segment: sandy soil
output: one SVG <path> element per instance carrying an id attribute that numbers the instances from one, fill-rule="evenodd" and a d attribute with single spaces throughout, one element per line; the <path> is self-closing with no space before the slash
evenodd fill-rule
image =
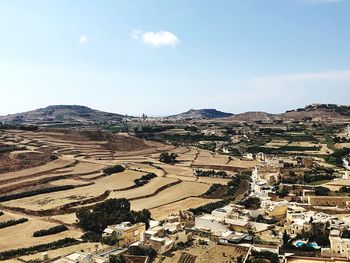
<path id="1" fill-rule="evenodd" d="M 196 208 L 205 204 L 217 201 L 217 199 L 211 199 L 197 198 L 192 197 L 173 203 L 158 207 L 150 210 L 153 218 L 156 220 L 161 220 L 165 219 L 169 215 L 173 213 L 177 213 L 181 210 L 186 210 L 190 208 Z"/>
<path id="2" fill-rule="evenodd" d="M 105 249 L 109 247 L 107 245 L 103 245 L 99 243 L 84 243 L 64 248 L 49 251 L 48 254 L 49 259 L 52 259 L 60 256 L 64 256 L 78 251 L 82 251 L 89 252 L 89 251 L 94 252 L 96 251 L 96 246 L 98 246 L 98 250 Z M 23 256 L 19 258 L 26 261 L 38 259 L 42 259 L 43 258 L 42 253 L 32 254 L 34 255 Z"/>
<path id="3" fill-rule="evenodd" d="M 0 229 L 0 237 L 17 237 L 15 238 L 0 238 L 0 251 L 3 251 L 18 248 L 29 246 L 36 244 L 40 244 L 52 242 L 59 239 L 66 237 L 80 238 L 83 233 L 79 230 L 71 230 L 56 234 L 43 237 L 33 237 L 33 232 L 43 229 L 46 229 L 54 226 L 58 224 L 47 222 L 37 218 L 30 218 L 29 216 L 29 221 L 21 224 Z M 21 218 L 25 216 L 5 213 L 14 218 Z M 3 220 L 0 216 L 1 222 Z"/>
<path id="4" fill-rule="evenodd" d="M 134 201 L 131 202 L 132 209 L 136 210 L 140 210 L 144 208 L 148 209 L 167 204 L 187 197 L 194 196 L 198 196 L 204 193 L 209 189 L 209 185 L 199 183 L 191 182 L 183 182 L 179 184 L 171 187 L 166 190 L 161 192 L 155 196 Z"/>
<path id="5" fill-rule="evenodd" d="M 76 215 L 74 214 L 76 213 L 72 213 L 70 214 L 66 214 L 62 215 L 52 216 L 53 219 L 56 219 L 61 221 L 66 224 L 75 224 L 77 219 Z"/>
<path id="6" fill-rule="evenodd" d="M 37 210 L 53 208 L 62 205 L 75 201 L 83 199 L 100 195 L 105 191 L 108 190 L 122 189 L 123 188 L 132 186 L 134 179 L 141 177 L 143 173 L 135 171 L 126 170 L 126 171 L 101 178 L 95 181 L 94 185 L 87 186 L 69 190 L 39 195 L 31 197 L 9 201 L 4 203 L 5 205 L 15 207 L 21 207 L 33 210 Z"/>

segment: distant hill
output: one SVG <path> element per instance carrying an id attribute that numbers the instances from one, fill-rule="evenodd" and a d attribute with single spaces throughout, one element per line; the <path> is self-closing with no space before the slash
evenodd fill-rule
<path id="1" fill-rule="evenodd" d="M 294 110 L 288 111 L 280 115 L 283 120 L 300 120 L 307 119 L 318 120 L 316 119 L 323 120 L 331 119 L 342 120 L 346 120 L 350 119 L 350 106 L 343 105 L 329 104 L 313 104 L 305 107 Z"/>
<path id="2" fill-rule="evenodd" d="M 325 121 L 330 120 L 350 122 L 350 106 L 331 104 L 313 104 L 302 108 L 291 110 L 281 114 L 272 114 L 264 112 L 254 111 L 237 114 L 222 112 L 215 109 L 192 109 L 186 112 L 167 117 L 177 119 L 215 119 L 219 121 L 232 122 L 274 121 L 272 120 L 297 121 L 307 120 L 314 121 Z M 51 126 L 56 126 L 76 124 L 78 125 L 119 122 L 129 116 L 101 111 L 84 106 L 76 105 L 53 105 L 47 107 L 21 113 L 11 114 L 4 116 L 0 116 L 0 121 L 5 122 L 46 125 Z"/>
<path id="3" fill-rule="evenodd" d="M 294 110 L 290 110 L 284 113 L 280 114 L 272 114 L 264 112 L 247 112 L 233 115 L 227 118 L 222 119 L 228 121 L 238 122 L 267 121 L 277 120 L 292 121 L 301 121 L 305 120 L 316 121 L 320 120 L 321 121 L 334 120 L 339 121 L 350 120 L 350 106 L 330 104 L 313 104 L 305 107 Z"/>
<path id="4" fill-rule="evenodd" d="M 175 115 L 171 116 L 169 116 L 170 118 L 189 119 L 208 119 L 221 118 L 225 118 L 233 115 L 232 113 L 228 113 L 219 111 L 215 109 L 201 109 L 197 110 L 193 109 L 190 109 L 189 111 Z"/>
<path id="5" fill-rule="evenodd" d="M 5 116 L 0 116 L 0 121 L 24 123 L 37 122 L 70 122 L 95 123 L 106 122 L 121 121 L 125 116 L 123 115 L 95 110 L 88 107 L 76 105 L 53 105 L 47 107 L 21 113 L 14 114 L 10 114 Z"/>
<path id="6" fill-rule="evenodd" d="M 233 115 L 230 117 L 229 117 L 225 119 L 229 121 L 237 121 L 242 122 L 242 121 L 246 122 L 259 121 L 268 121 L 273 120 L 277 118 L 277 115 L 267 113 L 265 112 L 254 111 L 250 112 L 247 112 Z"/>

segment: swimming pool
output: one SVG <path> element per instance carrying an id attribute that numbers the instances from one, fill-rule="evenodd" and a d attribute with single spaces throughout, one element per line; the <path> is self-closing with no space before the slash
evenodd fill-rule
<path id="1" fill-rule="evenodd" d="M 309 243 L 305 241 L 301 240 L 298 240 L 294 242 L 294 246 L 297 247 L 301 247 L 306 244 L 307 246 L 315 249 L 319 249 L 320 248 L 316 242 L 313 242 Z"/>
<path id="2" fill-rule="evenodd" d="M 300 247 L 304 245 L 305 244 L 307 243 L 304 241 L 299 241 L 301 240 L 297 241 L 293 244 L 297 247 Z"/>

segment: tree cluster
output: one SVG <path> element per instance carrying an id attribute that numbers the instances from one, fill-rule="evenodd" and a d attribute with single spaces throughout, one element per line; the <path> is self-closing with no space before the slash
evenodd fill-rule
<path id="1" fill-rule="evenodd" d="M 113 165 L 115 166 L 111 166 L 103 169 L 103 172 L 108 175 L 114 174 L 115 173 L 119 173 L 125 171 L 125 168 L 123 166 L 119 165 Z"/>
<path id="2" fill-rule="evenodd" d="M 152 179 L 158 176 L 154 173 L 149 173 L 145 175 L 144 175 L 140 178 L 134 180 L 134 183 L 138 186 L 142 186 L 146 184 Z"/>
<path id="3" fill-rule="evenodd" d="M 200 215 L 206 213 L 210 213 L 214 210 L 218 208 L 220 208 L 224 206 L 229 204 L 230 202 L 230 200 L 229 199 L 226 199 L 222 200 L 204 205 L 197 208 L 192 208 L 188 210 L 193 213 L 195 216 Z"/>
<path id="4" fill-rule="evenodd" d="M 338 166 L 342 166 L 343 164 L 343 158 L 348 155 L 350 154 L 350 148 L 344 148 L 340 149 L 336 149 L 332 154 L 328 155 L 325 159 L 328 163 L 333 164 Z"/>
<path id="5" fill-rule="evenodd" d="M 195 171 L 195 175 L 199 177 L 214 177 L 223 178 L 227 178 L 232 177 L 229 175 L 224 171 L 206 170 L 202 170 L 198 169 Z"/>
<path id="6" fill-rule="evenodd" d="M 260 207 L 261 201 L 258 197 L 248 197 L 248 198 L 242 201 L 241 204 L 245 206 L 246 209 L 258 209 Z"/>
<path id="7" fill-rule="evenodd" d="M 318 196 L 328 196 L 330 193 L 330 189 L 325 187 L 319 186 L 315 188 L 315 195 Z"/>
<path id="8" fill-rule="evenodd" d="M 88 240 L 101 238 L 100 237 L 103 231 L 108 225 L 112 225 L 127 221 L 132 223 L 132 224 L 136 223 L 141 222 L 145 223 L 147 227 L 151 218 L 151 214 L 148 210 L 144 209 L 140 211 L 136 211 L 130 210 L 130 203 L 127 199 L 121 198 L 123 199 L 109 199 L 103 202 L 99 203 L 95 205 L 91 208 L 84 208 L 79 210 L 76 215 L 79 220 L 78 226 L 88 233 L 83 236 Z"/>
<path id="9" fill-rule="evenodd" d="M 159 157 L 159 161 L 164 163 L 171 164 L 172 164 L 172 165 L 176 163 L 176 159 L 178 156 L 177 154 L 173 153 L 164 152 L 162 153 L 161 153 Z"/>

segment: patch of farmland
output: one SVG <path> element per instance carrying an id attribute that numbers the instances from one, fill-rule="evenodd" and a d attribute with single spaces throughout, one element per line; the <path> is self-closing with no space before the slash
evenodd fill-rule
<path id="1" fill-rule="evenodd" d="M 145 208 L 148 209 L 167 204 L 180 200 L 187 197 L 198 196 L 204 193 L 209 189 L 209 185 L 193 182 L 182 182 L 163 191 L 152 197 L 131 201 L 131 205 L 132 209 L 137 210 L 141 210 Z"/>
<path id="2" fill-rule="evenodd" d="M 81 251 L 89 252 L 89 251 L 93 252 L 96 251 L 96 246 L 99 250 L 102 249 L 107 249 L 108 247 L 107 245 L 103 245 L 100 243 L 82 243 L 80 244 L 71 246 L 54 250 L 47 251 L 48 255 L 48 259 L 52 259 L 70 254 L 74 252 Z M 25 262 L 27 262 L 31 260 L 41 259 L 43 258 L 42 253 L 38 253 L 36 254 L 19 257 L 19 258 Z"/>
<path id="3" fill-rule="evenodd" d="M 129 190 L 125 191 L 121 191 L 113 192 L 110 194 L 109 198 L 126 198 L 128 199 L 140 197 L 151 194 L 155 192 L 160 188 L 172 183 L 176 182 L 178 180 L 174 179 L 161 177 L 155 177 L 157 178 L 153 178 L 150 182 L 145 185 L 144 186 Z M 169 189 L 167 189 L 162 192 L 165 192 Z"/>
<path id="4" fill-rule="evenodd" d="M 197 183 L 198 182 L 200 182 L 210 184 L 210 185 L 215 184 L 220 184 L 225 185 L 231 180 L 229 179 L 218 178 L 212 177 L 198 177 Z"/>
<path id="5" fill-rule="evenodd" d="M 66 214 L 54 216 L 50 217 L 57 220 L 58 220 L 64 223 L 69 225 L 71 224 L 75 224 L 76 222 L 76 220 L 78 220 L 75 213 L 69 213 L 71 214 Z"/>
<path id="6" fill-rule="evenodd" d="M 11 172 L 3 174 L 1 174 L 0 181 L 1 183 L 1 180 L 7 180 L 7 179 L 30 175 L 36 173 L 48 171 L 53 169 L 57 169 L 72 164 L 76 161 L 72 160 L 60 159 L 62 158 L 55 160 L 46 164 L 36 167 L 26 169 L 15 172 Z"/>
<path id="7" fill-rule="evenodd" d="M 216 156 L 208 155 L 203 155 L 202 152 L 194 162 L 194 164 L 201 165 L 199 164 L 212 165 L 226 165 L 229 161 L 229 160 L 228 156 L 224 155 L 214 155 Z"/>
<path id="8" fill-rule="evenodd" d="M 208 199 L 193 197 L 189 197 L 189 198 L 176 202 L 162 206 L 156 208 L 150 209 L 152 216 L 155 220 L 163 220 L 169 216 L 171 214 L 176 214 L 181 210 L 183 211 L 192 208 L 196 208 L 198 207 L 209 203 L 219 201 L 216 199 Z"/>
<path id="9" fill-rule="evenodd" d="M 96 180 L 94 185 L 87 186 L 74 189 L 46 194 L 39 195 L 31 197 L 21 199 L 13 200 L 3 203 L 4 205 L 14 207 L 19 207 L 34 210 L 48 209 L 52 208 L 76 201 L 83 200 L 87 198 L 95 197 L 100 195 L 107 190 L 112 190 L 125 188 L 134 185 L 134 180 L 142 176 L 143 173 L 135 171 L 127 170 L 121 173 L 118 173 L 103 177 Z M 129 191 L 120 192 L 119 196 L 124 197 Z M 150 183 L 144 186 L 152 185 L 151 183 L 158 178 L 153 178 Z M 142 191 L 134 194 L 142 195 Z M 137 190 L 144 187 L 141 187 L 133 190 Z"/>
<path id="10" fill-rule="evenodd" d="M 149 165 L 136 163 L 133 163 L 129 165 L 130 170 L 131 169 L 136 169 L 142 171 L 144 171 L 148 173 L 153 173 L 157 175 L 158 176 L 164 176 L 164 172 L 160 169 L 158 169 Z"/>
<path id="11" fill-rule="evenodd" d="M 289 142 L 285 140 L 272 140 L 272 141 L 267 143 L 266 145 L 265 143 L 265 147 L 274 148 L 279 148 L 283 146 L 286 146 Z"/>
<path id="12" fill-rule="evenodd" d="M 88 182 L 80 180 L 70 179 L 63 179 L 61 180 L 50 182 L 50 185 L 55 186 L 71 185 L 78 186 L 87 184 Z"/>
<path id="13" fill-rule="evenodd" d="M 184 177 L 194 177 L 194 173 L 192 169 L 187 167 L 181 167 L 177 165 L 159 165 L 159 167 L 163 168 L 166 172 L 168 175 L 172 175 Z"/>
<path id="14" fill-rule="evenodd" d="M 67 237 L 79 238 L 83 233 L 79 230 L 70 230 L 53 235 L 46 236 L 42 237 L 33 237 L 33 232 L 43 229 L 46 229 L 58 225 L 54 223 L 47 222 L 43 220 L 35 218 L 29 218 L 29 221 L 21 224 L 0 229 L 0 237 L 13 237 L 11 238 L 0 238 L 0 251 L 4 251 L 24 247 L 28 247 L 34 244 L 40 244 L 52 242 L 56 240 L 61 239 Z M 24 216 L 18 215 L 13 215 L 13 218 L 20 218 Z"/>
<path id="15" fill-rule="evenodd" d="M 340 188 L 344 186 L 347 187 L 349 187 L 350 185 L 350 179 L 340 179 L 338 180 L 329 182 L 324 184 L 323 186 L 328 188 L 333 191 L 339 191 Z"/>
<path id="16" fill-rule="evenodd" d="M 337 149 L 346 148 L 350 148 L 350 143 L 338 143 L 333 146 Z"/>

